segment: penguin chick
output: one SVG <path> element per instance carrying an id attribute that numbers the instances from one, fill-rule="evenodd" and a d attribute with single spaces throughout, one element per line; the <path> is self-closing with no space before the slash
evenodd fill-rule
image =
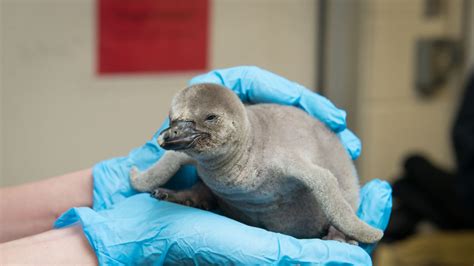
<path id="1" fill-rule="evenodd" d="M 355 213 L 359 203 L 359 187 L 356 172 L 352 162 L 336 135 L 319 122 L 298 108 L 271 104 L 260 104 L 245 106 L 232 91 L 216 84 L 203 83 L 191 86 L 179 92 L 173 99 L 169 115 L 170 127 L 162 132 L 158 138 L 159 145 L 168 151 L 157 163 L 142 174 L 134 167 L 131 172 L 131 184 L 138 191 L 151 192 L 154 197 L 206 209 L 212 208 L 217 204 L 225 215 L 247 224 L 300 238 L 323 238 L 352 243 L 374 243 L 382 238 L 382 231 L 370 226 L 358 218 Z M 159 187 L 164 184 L 185 164 L 195 164 L 201 181 L 190 189 L 183 191 L 167 190 Z"/>

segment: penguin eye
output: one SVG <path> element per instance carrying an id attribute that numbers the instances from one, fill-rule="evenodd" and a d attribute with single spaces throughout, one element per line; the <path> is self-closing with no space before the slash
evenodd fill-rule
<path id="1" fill-rule="evenodd" d="M 205 120 L 210 122 L 215 120 L 217 119 L 217 115 L 213 114 L 211 114 L 207 116 Z"/>

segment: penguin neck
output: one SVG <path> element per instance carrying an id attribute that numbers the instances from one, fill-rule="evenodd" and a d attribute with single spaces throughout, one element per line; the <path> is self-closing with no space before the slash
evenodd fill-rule
<path id="1" fill-rule="evenodd" d="M 200 165 L 206 172 L 210 172 L 214 175 L 219 175 L 229 177 L 239 176 L 249 160 L 249 151 L 251 148 L 253 140 L 253 132 L 250 123 L 247 118 L 246 118 L 242 126 L 242 130 L 238 137 L 233 140 L 232 142 L 228 143 L 225 152 L 217 153 L 213 156 L 204 159 L 198 160 Z"/>

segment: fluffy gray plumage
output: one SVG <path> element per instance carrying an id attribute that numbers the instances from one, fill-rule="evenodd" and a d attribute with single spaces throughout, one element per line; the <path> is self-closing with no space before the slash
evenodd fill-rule
<path id="1" fill-rule="evenodd" d="M 216 204 L 230 217 L 247 224 L 290 235 L 299 238 L 323 237 L 346 242 L 372 243 L 381 239 L 383 233 L 360 220 L 355 214 L 359 201 L 359 187 L 356 172 L 352 162 L 336 135 L 326 128 L 323 124 L 297 108 L 270 104 L 260 104 L 244 106 L 232 91 L 215 84 L 199 84 L 184 89 L 174 97 L 170 112 L 170 128 L 160 135 L 158 141 L 161 146 L 168 150 L 154 166 L 140 174 L 135 167 L 131 173 L 131 185 L 138 191 L 151 192 L 155 197 L 206 209 L 212 208 Z M 185 164 L 195 164 L 202 182 L 185 191 L 171 191 L 159 187 L 165 183 Z"/>

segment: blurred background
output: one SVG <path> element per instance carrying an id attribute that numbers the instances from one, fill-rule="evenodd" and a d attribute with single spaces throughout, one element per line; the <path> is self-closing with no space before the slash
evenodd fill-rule
<path id="1" fill-rule="evenodd" d="M 474 0 L 209 0 L 207 55 L 206 68 L 182 71 L 118 73 L 104 75 L 98 72 L 98 0 L 0 0 L 0 49 L 1 53 L 0 100 L 0 186 L 15 185 L 90 167 L 104 159 L 124 155 L 150 138 L 166 117 L 172 96 L 192 77 L 207 70 L 242 65 L 256 65 L 288 78 L 324 95 L 348 112 L 348 124 L 363 141 L 363 155 L 356 161 L 362 184 L 376 177 L 395 183 L 407 177 L 407 165 L 427 165 L 440 176 L 440 184 L 454 183 L 457 164 L 452 138 L 452 133 L 465 88 L 474 63 Z M 439 232 L 443 227 L 420 214 L 415 221 L 397 214 L 400 200 L 396 192 L 394 215 L 412 226 L 392 224 L 392 238 L 377 250 L 375 263 L 381 265 L 472 265 L 473 234 L 469 231 Z M 444 246 L 457 250 L 456 258 L 450 257 Z M 439 195 L 429 192 L 437 197 L 450 197 L 450 194 Z M 471 225 L 467 223 L 459 230 L 467 230 Z M 430 174 L 425 174 L 426 181 L 432 180 Z"/>

